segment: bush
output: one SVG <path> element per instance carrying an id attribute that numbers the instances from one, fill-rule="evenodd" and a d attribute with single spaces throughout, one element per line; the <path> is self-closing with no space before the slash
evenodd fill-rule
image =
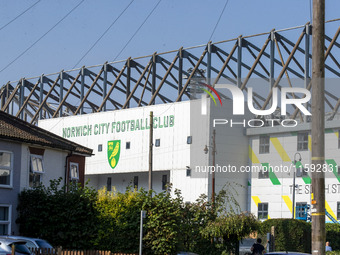
<path id="1" fill-rule="evenodd" d="M 275 251 L 290 251 L 303 252 L 310 253 L 311 249 L 311 224 L 301 220 L 289 219 L 271 219 L 264 221 L 261 225 L 261 233 L 265 238 L 266 233 L 271 233 L 271 226 L 275 226 Z"/>
<path id="2" fill-rule="evenodd" d="M 142 210 L 143 202 L 147 199 L 147 194 L 143 191 L 138 192 L 128 189 L 125 193 L 113 192 L 109 192 L 104 188 L 98 192 L 98 199 L 95 205 L 98 215 L 98 234 L 94 241 L 95 247 L 100 250 L 109 250 L 113 252 L 122 252 L 133 253 L 138 252 L 139 247 L 140 223 L 140 211 Z"/>
<path id="3" fill-rule="evenodd" d="M 127 189 L 126 193 L 114 192 L 109 192 L 104 189 L 99 191 L 74 185 L 69 187 L 60 187 L 61 179 L 52 182 L 49 188 L 42 186 L 21 192 L 19 196 L 18 215 L 17 222 L 20 226 L 20 231 L 22 235 L 44 238 L 49 241 L 55 246 L 62 246 L 68 249 L 86 249 L 109 250 L 113 252 L 135 253 L 139 251 L 140 211 L 144 209 L 147 213 L 144 225 L 143 254 L 176 254 L 180 251 L 186 251 L 209 255 L 221 254 L 222 251 L 228 251 L 236 249 L 240 239 L 257 228 L 258 222 L 253 216 L 239 215 L 235 212 L 239 206 L 229 190 L 224 190 L 216 196 L 214 205 L 209 201 L 207 195 L 202 195 L 195 203 L 184 203 L 183 198 L 179 190 L 175 190 L 175 197 L 170 196 L 170 192 L 163 192 L 156 194 L 152 191 Z M 230 214 L 225 213 L 227 208 Z"/>
<path id="4" fill-rule="evenodd" d="M 203 230 L 203 234 L 207 237 L 213 238 L 217 238 L 215 242 L 221 253 L 226 252 L 224 253 L 231 252 L 235 254 L 239 248 L 239 242 L 246 236 L 250 235 L 250 234 L 259 230 L 259 222 L 254 215 L 238 214 L 230 213 L 226 215 L 221 215 L 215 220 L 208 223 L 207 227 Z"/>
<path id="5" fill-rule="evenodd" d="M 94 205 L 97 195 L 96 191 L 88 188 L 82 188 L 76 185 L 71 185 L 66 193 L 66 187 L 60 187 L 61 179 L 52 181 L 50 187 L 40 186 L 33 189 L 25 190 L 19 194 L 18 217 L 16 222 L 20 225 L 19 230 L 22 235 L 26 236 L 39 237 L 48 240 L 52 245 L 67 248 L 88 249 L 93 248 L 91 240 L 97 235 L 97 214 L 94 209 Z"/>

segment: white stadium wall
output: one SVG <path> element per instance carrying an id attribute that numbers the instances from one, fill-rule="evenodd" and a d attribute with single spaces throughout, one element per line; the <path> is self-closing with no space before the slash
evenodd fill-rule
<path id="1" fill-rule="evenodd" d="M 244 118 L 248 119 L 250 115 L 236 117 L 232 115 L 232 100 L 223 100 L 223 106 L 214 106 L 212 100 L 208 100 L 208 112 L 204 117 L 201 113 L 201 100 L 188 101 L 106 112 L 43 120 L 39 121 L 39 126 L 63 137 L 93 149 L 94 155 L 86 159 L 85 176 L 92 186 L 99 189 L 105 186 L 114 186 L 119 191 L 124 192 L 127 186 L 134 186 L 134 180 L 138 179 L 138 188 L 142 187 L 148 190 L 149 148 L 149 121 L 150 111 L 153 111 L 154 117 L 153 150 L 153 189 L 157 192 L 163 191 L 163 180 L 165 174 L 168 181 L 173 185 L 173 189 L 180 189 L 185 201 L 195 201 L 202 193 L 211 197 L 212 185 L 211 173 L 196 173 L 197 167 L 212 166 L 212 156 L 211 152 L 212 144 L 213 120 L 217 118 L 232 119 L 236 122 L 241 122 Z M 248 164 L 248 139 L 245 133 L 245 128 L 241 125 L 231 127 L 227 125 L 217 125 L 216 130 L 216 166 L 233 166 L 237 169 Z M 227 188 L 235 188 L 235 198 L 239 202 L 242 211 L 248 210 L 248 173 L 216 173 L 216 194 L 227 184 Z M 209 153 L 205 154 L 204 150 L 205 144 L 210 148 Z M 116 149 L 117 141 L 120 141 L 120 150 Z M 159 146 L 155 143 L 158 138 L 160 142 Z M 109 141 L 114 141 L 110 149 Z M 129 141 L 130 148 L 126 148 Z M 187 170 L 191 170 L 189 175 Z"/>
<path id="2" fill-rule="evenodd" d="M 207 184 L 205 179 L 186 177 L 186 166 L 190 166 L 190 148 L 196 146 L 195 142 L 187 145 L 187 139 L 190 135 L 190 101 L 183 102 L 120 110 L 53 119 L 39 120 L 39 126 L 63 137 L 75 142 L 93 149 L 94 155 L 86 159 L 86 165 L 85 174 L 91 185 L 99 189 L 107 185 L 108 178 L 111 177 L 111 185 L 120 191 L 124 191 L 127 186 L 132 184 L 134 176 L 138 176 L 138 187 L 148 188 L 148 181 L 147 174 L 149 167 L 149 122 L 150 110 L 154 113 L 153 152 L 153 187 L 156 192 L 162 191 L 162 176 L 167 174 L 167 181 L 173 184 L 174 188 L 180 188 L 186 201 L 194 201 L 202 193 L 206 193 Z M 120 152 L 113 169 L 108 159 L 108 141 L 120 141 Z M 160 140 L 160 145 L 156 146 L 156 139 Z M 129 141 L 130 149 L 126 148 Z"/>
<path id="3" fill-rule="evenodd" d="M 264 128 L 261 130 L 248 130 L 250 148 L 249 151 L 250 164 L 253 166 L 263 166 L 268 163 L 272 169 L 276 168 L 277 173 L 272 173 L 266 178 L 261 178 L 258 173 L 253 173 L 251 181 L 251 212 L 258 216 L 258 204 L 268 203 L 268 218 L 291 218 L 293 205 L 293 173 L 289 173 L 280 174 L 281 170 L 286 171 L 294 169 L 293 159 L 299 161 L 301 155 L 301 163 L 307 173 L 302 176 L 298 173 L 296 176 L 295 203 L 302 203 L 311 204 L 311 195 L 312 191 L 311 184 L 311 173 L 312 169 L 311 162 L 311 133 L 309 124 L 305 124 L 292 128 Z M 325 172 L 325 181 L 326 211 L 336 220 L 340 220 L 340 178 L 338 164 L 340 164 L 339 131 L 340 124 L 338 120 L 330 122 L 326 122 L 325 137 L 325 156 L 326 160 L 323 168 Z M 269 153 L 260 153 L 260 137 L 264 135 L 270 136 L 269 149 Z M 304 148 L 298 148 L 298 136 L 303 133 L 308 134 Z M 325 217 L 326 222 L 330 222 L 331 218 Z"/>

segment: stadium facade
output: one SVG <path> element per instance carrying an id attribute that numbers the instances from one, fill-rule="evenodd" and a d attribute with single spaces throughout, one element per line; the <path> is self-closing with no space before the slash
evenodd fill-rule
<path id="1" fill-rule="evenodd" d="M 223 187 L 232 192 L 239 203 L 242 211 L 249 211 L 257 215 L 259 219 L 278 218 L 293 218 L 293 201 L 295 200 L 295 212 L 294 217 L 308 220 L 309 209 L 312 191 L 311 184 L 311 140 L 310 123 L 283 125 L 269 122 L 260 128 L 255 126 L 254 117 L 249 111 L 239 116 L 233 115 L 232 100 L 223 100 L 223 104 L 215 106 L 212 100 L 208 99 L 207 112 L 202 114 L 202 100 L 195 100 L 75 116 L 39 121 L 39 126 L 73 141 L 93 149 L 95 155 L 87 160 L 85 174 L 90 184 L 97 189 L 105 187 L 110 191 L 114 187 L 117 191 L 124 192 L 128 186 L 148 189 L 150 115 L 150 111 L 154 113 L 153 154 L 153 189 L 157 192 L 165 191 L 168 183 L 172 183 L 172 193 L 176 189 L 180 189 L 186 202 L 195 201 L 202 193 L 211 198 L 212 188 L 212 171 L 215 171 L 215 189 L 217 194 Z M 335 221 L 340 219 L 340 173 L 337 164 L 340 160 L 339 120 L 326 121 L 326 160 L 321 169 L 326 172 L 326 221 Z M 216 133 L 215 140 L 216 144 L 215 165 L 213 152 L 213 129 Z M 295 193 L 292 187 L 295 177 Z"/>

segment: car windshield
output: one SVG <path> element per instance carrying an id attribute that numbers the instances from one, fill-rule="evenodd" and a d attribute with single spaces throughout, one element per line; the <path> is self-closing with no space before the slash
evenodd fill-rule
<path id="1" fill-rule="evenodd" d="M 47 248 L 52 249 L 53 247 L 47 242 L 43 240 L 36 240 L 37 245 L 38 243 L 39 248 Z"/>
<path id="2" fill-rule="evenodd" d="M 24 254 L 30 254 L 30 252 L 28 248 L 26 247 L 24 243 L 14 243 L 15 247 L 15 252 L 21 253 Z"/>

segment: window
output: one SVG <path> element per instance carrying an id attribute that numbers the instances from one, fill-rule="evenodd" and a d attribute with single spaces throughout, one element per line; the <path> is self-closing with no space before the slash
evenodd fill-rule
<path id="1" fill-rule="evenodd" d="M 187 144 L 192 144 L 192 136 L 187 136 Z"/>
<path id="2" fill-rule="evenodd" d="M 11 224 L 11 207 L 8 205 L 0 205 L 0 235 L 8 235 L 10 234 Z"/>
<path id="3" fill-rule="evenodd" d="M 268 166 L 262 166 L 258 174 L 258 179 L 265 179 L 269 178 L 269 171 Z"/>
<path id="4" fill-rule="evenodd" d="M 296 176 L 299 177 L 304 177 L 308 176 L 308 169 L 302 167 L 298 167 L 297 169 L 296 167 Z"/>
<path id="5" fill-rule="evenodd" d="M 10 186 L 12 183 L 13 163 L 12 162 L 12 153 L 10 152 L 6 152 L 2 151 L 1 153 L 0 151 L 0 187 L 3 186 Z"/>
<path id="6" fill-rule="evenodd" d="M 160 139 L 156 139 L 155 142 L 155 147 L 160 147 Z"/>
<path id="7" fill-rule="evenodd" d="M 134 176 L 133 184 L 135 189 L 138 189 L 138 176 Z"/>
<path id="8" fill-rule="evenodd" d="M 268 203 L 259 203 L 258 206 L 258 219 L 267 219 L 268 217 Z"/>
<path id="9" fill-rule="evenodd" d="M 78 163 L 70 163 L 70 179 L 73 180 L 79 180 L 79 167 Z"/>
<path id="10" fill-rule="evenodd" d="M 167 186 L 168 182 L 167 184 L 167 175 L 162 175 L 162 190 L 166 190 Z"/>
<path id="11" fill-rule="evenodd" d="M 112 179 L 113 178 L 109 177 L 107 179 L 107 191 L 111 191 L 112 190 L 112 186 L 111 181 L 112 183 Z"/>
<path id="12" fill-rule="evenodd" d="M 306 132 L 302 133 L 298 133 L 297 140 L 297 150 L 300 151 L 304 151 L 308 150 L 308 133 Z"/>
<path id="13" fill-rule="evenodd" d="M 43 157 L 44 156 L 31 154 L 30 171 L 29 182 L 29 186 L 32 187 L 36 187 L 41 183 L 42 175 L 44 172 L 43 161 Z"/>
<path id="14" fill-rule="evenodd" d="M 337 219 L 340 220 L 340 202 L 337 202 Z"/>
<path id="15" fill-rule="evenodd" d="M 270 139 L 270 137 L 268 136 L 260 136 L 259 151 L 260 155 L 261 154 L 269 153 Z"/>
<path id="16" fill-rule="evenodd" d="M 31 169 L 33 173 L 42 173 L 44 172 L 43 167 L 43 157 L 39 155 L 31 155 Z"/>
<path id="17" fill-rule="evenodd" d="M 306 211 L 307 202 L 298 202 L 296 203 L 295 216 L 297 218 L 304 218 L 308 215 L 306 215 L 307 209 Z"/>
<path id="18" fill-rule="evenodd" d="M 337 174 L 340 178 L 340 166 L 339 167 L 338 165 Z"/>
<path id="19" fill-rule="evenodd" d="M 189 177 L 191 176 L 191 168 L 189 167 L 187 167 L 186 172 L 186 176 Z"/>
<path id="20" fill-rule="evenodd" d="M 126 149 L 130 149 L 130 142 L 126 142 Z"/>
<path id="21" fill-rule="evenodd" d="M 102 144 L 99 144 L 98 147 L 98 152 L 101 152 L 102 150 Z"/>

